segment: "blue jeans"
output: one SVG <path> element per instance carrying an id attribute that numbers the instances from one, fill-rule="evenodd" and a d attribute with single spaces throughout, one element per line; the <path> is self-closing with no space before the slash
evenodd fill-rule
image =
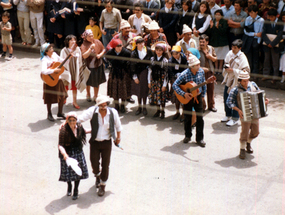
<path id="1" fill-rule="evenodd" d="M 102 39 L 104 47 L 106 48 L 106 47 L 113 37 L 112 34 L 114 34 L 115 31 L 117 31 L 117 29 L 105 29 L 104 27 L 104 29 L 106 33 L 106 35 L 103 35 L 102 33 Z"/>
<path id="2" fill-rule="evenodd" d="M 225 85 L 224 92 L 224 107 L 226 114 L 227 117 L 231 117 L 234 119 L 232 120 L 237 120 L 239 119 L 239 115 L 237 111 L 233 110 L 227 106 L 226 102 L 229 95 L 227 92 L 228 91 L 228 87 L 226 86 Z"/>

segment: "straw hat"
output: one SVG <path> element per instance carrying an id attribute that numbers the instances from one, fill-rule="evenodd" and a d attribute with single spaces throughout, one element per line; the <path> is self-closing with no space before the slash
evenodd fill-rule
<path id="1" fill-rule="evenodd" d="M 104 103 L 110 104 L 108 103 L 110 103 L 110 99 L 109 96 L 101 95 L 97 97 L 96 100 L 96 105 L 98 106 Z"/>
<path id="2" fill-rule="evenodd" d="M 239 75 L 238 74 L 238 79 L 250 79 L 250 76 L 248 72 L 246 71 L 241 71 Z"/>
<path id="3" fill-rule="evenodd" d="M 157 22 L 153 20 L 148 26 L 148 30 L 159 30 L 160 28 Z"/>
<path id="4" fill-rule="evenodd" d="M 125 29 L 123 28 L 128 28 L 129 27 L 130 28 L 131 27 L 128 21 L 123 19 L 122 20 L 120 24 L 120 30 Z"/>
<path id="5" fill-rule="evenodd" d="M 192 34 L 192 31 L 190 27 L 188 25 L 184 24 L 183 23 L 183 27 L 182 34 L 183 34 L 191 32 Z"/>
<path id="6" fill-rule="evenodd" d="M 181 52 L 181 46 L 175 45 L 174 47 L 173 45 L 171 52 Z"/>
<path id="7" fill-rule="evenodd" d="M 188 60 L 188 66 L 191 67 L 195 65 L 200 64 L 200 60 L 195 56 L 196 55 L 190 54 Z"/>

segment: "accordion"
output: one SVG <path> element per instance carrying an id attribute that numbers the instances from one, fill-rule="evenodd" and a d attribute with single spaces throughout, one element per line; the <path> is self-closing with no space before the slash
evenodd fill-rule
<path id="1" fill-rule="evenodd" d="M 260 91 L 248 92 L 249 91 L 240 92 L 240 95 L 241 109 L 243 113 L 243 120 L 246 121 L 250 121 L 253 119 L 258 119 L 264 117 L 268 115 L 267 110 L 267 106 L 265 103 L 265 91 L 263 90 L 258 90 Z"/>

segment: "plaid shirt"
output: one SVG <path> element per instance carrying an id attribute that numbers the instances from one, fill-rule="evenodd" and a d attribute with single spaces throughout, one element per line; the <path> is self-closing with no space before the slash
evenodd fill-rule
<path id="1" fill-rule="evenodd" d="M 172 86 L 175 91 L 180 95 L 184 97 L 185 93 L 179 86 L 179 85 L 187 83 L 191 81 L 195 82 L 198 85 L 204 82 L 205 82 L 205 76 L 204 71 L 201 67 L 196 74 L 196 75 L 193 74 L 189 68 L 185 70 L 181 73 L 181 74 L 175 81 Z M 204 97 L 206 92 L 206 85 L 203 85 L 203 86 L 199 88 L 199 92 L 201 92 L 201 96 Z"/>
<path id="2" fill-rule="evenodd" d="M 239 85 L 233 88 L 230 92 L 227 99 L 226 103 L 228 107 L 232 109 L 234 107 L 238 107 L 237 99 L 238 91 L 239 93 L 238 88 L 239 87 L 240 87 L 245 90 L 241 85 L 240 83 Z M 255 90 L 260 90 L 260 89 L 255 82 L 249 82 L 248 87 L 247 85 L 247 90 L 245 91 L 251 91 L 251 88 L 254 87 L 257 89 Z"/>

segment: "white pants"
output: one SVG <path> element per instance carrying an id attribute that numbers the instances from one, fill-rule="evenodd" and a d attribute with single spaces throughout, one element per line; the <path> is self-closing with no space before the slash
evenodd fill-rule
<path id="1" fill-rule="evenodd" d="M 30 15 L 31 25 L 33 29 L 34 33 L 35 43 L 37 44 L 41 44 L 41 45 L 45 43 L 44 35 L 43 22 L 43 12 L 37 13 L 33 13 L 35 12 L 30 11 Z"/>
<path id="2" fill-rule="evenodd" d="M 29 43 L 33 42 L 32 41 L 31 35 L 31 31 L 29 26 L 30 20 L 29 12 L 24 12 L 17 10 L 17 14 L 19 26 L 19 28 L 21 36 L 22 42 Z"/>

